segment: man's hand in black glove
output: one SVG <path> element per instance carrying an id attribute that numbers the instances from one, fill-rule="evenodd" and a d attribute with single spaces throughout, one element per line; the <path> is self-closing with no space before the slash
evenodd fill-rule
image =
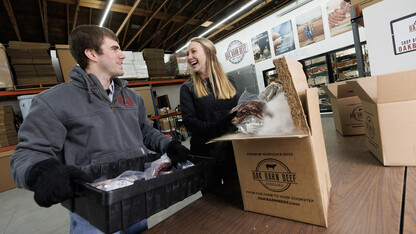
<path id="1" fill-rule="evenodd" d="M 237 112 L 238 111 L 234 111 L 234 112 L 228 114 L 220 120 L 214 123 L 215 131 L 215 137 L 221 136 L 222 135 L 228 132 L 235 131 L 237 130 L 236 126 L 230 122 L 236 116 Z"/>
<path id="2" fill-rule="evenodd" d="M 92 179 L 85 173 L 76 167 L 63 164 L 54 159 L 46 159 L 48 160 L 41 161 L 35 164 L 31 169 L 29 173 L 29 177 L 27 183 L 35 193 L 34 198 L 36 202 L 39 206 L 46 207 L 62 202 L 74 196 L 74 192 L 71 186 L 71 182 L 76 179 L 88 182 L 92 182 Z"/>
<path id="3" fill-rule="evenodd" d="M 176 165 L 179 162 L 184 162 L 188 159 L 187 158 L 186 156 L 191 154 L 191 151 L 180 143 L 179 141 L 171 141 L 168 146 L 167 149 L 167 154 L 170 159 L 171 159 L 172 163 L 172 165 Z"/>

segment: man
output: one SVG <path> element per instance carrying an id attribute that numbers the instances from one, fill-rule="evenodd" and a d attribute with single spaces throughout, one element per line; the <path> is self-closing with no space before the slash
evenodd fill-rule
<path id="1" fill-rule="evenodd" d="M 91 25 L 83 25 L 77 27 L 72 31 L 69 42 L 71 54 L 78 63 L 69 74 L 72 79 L 70 82 L 58 85 L 33 97 L 30 111 L 19 130 L 19 142 L 10 160 L 13 178 L 17 186 L 34 191 L 34 199 L 40 206 L 47 207 L 73 197 L 74 193 L 70 185 L 71 180 L 78 179 L 91 182 L 91 178 L 79 168 L 88 165 L 115 161 L 121 158 L 130 158 L 148 154 L 148 149 L 158 152 L 167 152 L 173 163 L 186 160 L 186 156 L 190 151 L 185 147 L 156 130 L 147 116 L 143 99 L 138 93 L 126 87 L 126 81 L 122 81 L 116 77 L 124 74 L 122 66 L 124 55 L 120 50 L 117 37 L 111 30 Z M 98 231 L 85 220 L 71 212 L 71 233 L 94 233 Z"/>

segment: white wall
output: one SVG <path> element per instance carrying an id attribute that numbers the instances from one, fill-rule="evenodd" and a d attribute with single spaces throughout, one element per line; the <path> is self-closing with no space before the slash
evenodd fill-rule
<path id="1" fill-rule="evenodd" d="M 333 37 L 330 37 L 326 4 L 329 0 L 314 0 L 292 11 L 278 17 L 278 15 L 284 12 L 295 3 L 293 3 L 285 8 L 278 11 L 255 23 L 216 43 L 217 56 L 226 73 L 251 64 L 255 64 L 257 79 L 260 90 L 264 88 L 264 83 L 262 71 L 274 67 L 272 60 L 281 56 L 275 56 L 272 48 L 272 58 L 256 63 L 255 63 L 252 51 L 251 38 L 265 31 L 268 31 L 269 41 L 272 42 L 270 33 L 271 29 L 286 21 L 291 20 L 296 49 L 292 51 L 288 52 L 282 55 L 299 60 L 344 47 L 353 45 L 354 43 L 352 31 L 347 32 Z M 300 49 L 296 26 L 296 17 L 317 7 L 321 7 L 322 13 L 322 17 L 324 24 L 324 29 L 325 39 L 301 48 Z M 226 60 L 225 55 L 228 45 L 234 40 L 238 40 L 247 44 L 249 48 L 242 61 L 236 65 Z M 365 33 L 362 27 L 359 29 L 360 41 L 365 41 Z"/>
<path id="2" fill-rule="evenodd" d="M 376 75 L 389 73 L 408 70 L 412 69 L 416 69 L 416 50 L 409 52 L 395 55 L 393 42 L 391 32 L 390 22 L 405 16 L 416 13 L 416 0 L 384 0 L 363 9 L 363 14 L 365 26 L 365 30 L 367 37 L 367 41 L 370 65 L 372 75 Z M 408 34 L 410 34 L 412 38 L 412 43 L 416 43 L 416 31 Z"/>

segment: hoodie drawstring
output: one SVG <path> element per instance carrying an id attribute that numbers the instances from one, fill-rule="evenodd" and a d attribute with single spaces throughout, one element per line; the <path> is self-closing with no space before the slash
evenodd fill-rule
<path id="1" fill-rule="evenodd" d="M 89 76 L 84 76 L 84 77 L 86 81 L 88 92 L 89 98 L 89 102 L 92 103 L 94 99 L 93 98 L 93 94 L 91 89 L 89 80 Z"/>

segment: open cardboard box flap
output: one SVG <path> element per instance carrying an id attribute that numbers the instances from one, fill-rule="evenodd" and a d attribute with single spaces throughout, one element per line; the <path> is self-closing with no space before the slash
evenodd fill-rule
<path id="1" fill-rule="evenodd" d="M 406 101 L 415 100 L 416 98 L 416 94 L 415 90 L 416 84 L 416 80 L 413 75 L 416 73 L 416 69 L 402 72 L 391 73 L 377 76 L 362 78 L 354 80 L 347 81 L 347 83 L 354 91 L 361 100 L 371 103 L 378 104 Z"/>
<path id="2" fill-rule="evenodd" d="M 333 84 L 329 84 L 326 86 L 322 86 L 322 87 L 326 93 L 331 97 L 329 98 L 336 98 L 334 99 L 340 98 L 344 98 L 349 97 L 356 96 L 356 95 L 350 86 L 344 81 L 340 82 L 334 83 Z"/>

